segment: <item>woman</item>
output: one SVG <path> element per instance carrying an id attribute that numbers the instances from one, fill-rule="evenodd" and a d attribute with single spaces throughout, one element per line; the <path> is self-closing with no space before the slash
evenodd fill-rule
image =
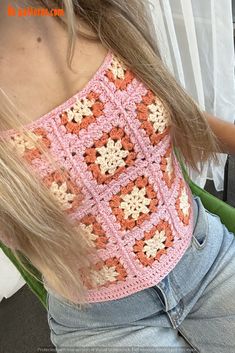
<path id="1" fill-rule="evenodd" d="M 210 158 L 216 159 L 216 152 L 235 153 L 235 127 L 202 111 L 177 83 L 162 63 L 156 43 L 151 35 L 152 23 L 145 2 L 134 0 L 87 0 L 41 1 L 27 2 L 28 6 L 65 9 L 66 17 L 40 16 L 7 16 L 9 1 L 1 2 L 1 125 L 2 137 L 0 150 L 1 240 L 12 249 L 22 264 L 24 255 L 41 271 L 48 294 L 48 319 L 52 341 L 60 353 L 92 348 L 103 350 L 137 348 L 182 347 L 182 352 L 188 347 L 197 352 L 233 352 L 235 347 L 234 293 L 235 289 L 234 273 L 235 249 L 234 235 L 227 230 L 218 217 L 208 212 L 203 206 L 199 198 L 192 195 L 184 179 L 174 152 L 175 147 L 186 164 L 194 168 Z M 10 2 L 15 10 L 26 5 L 24 1 Z M 175 340 L 178 331 L 186 340 Z"/>

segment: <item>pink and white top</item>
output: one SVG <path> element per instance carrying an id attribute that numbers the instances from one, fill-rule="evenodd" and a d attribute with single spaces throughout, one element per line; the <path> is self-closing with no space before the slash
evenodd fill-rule
<path id="1" fill-rule="evenodd" d="M 193 219 L 192 194 L 184 179 L 174 153 L 169 131 L 170 127 L 168 112 L 155 94 L 138 79 L 118 55 L 109 50 L 102 64 L 93 77 L 83 89 L 65 102 L 32 123 L 25 125 L 36 136 L 42 140 L 61 166 L 61 170 L 54 170 L 42 157 L 39 151 L 21 134 L 15 130 L 7 130 L 19 151 L 30 163 L 45 184 L 58 199 L 66 212 L 83 227 L 88 241 L 96 248 L 102 261 L 96 263 L 92 279 L 88 286 L 87 302 L 99 302 L 121 298 L 159 283 L 177 264 L 190 244 L 193 230 Z M 2 236 L 2 242 L 12 248 L 18 246 Z M 78 300 L 75 288 L 70 298 L 75 304 Z M 81 201 L 78 196 L 81 192 L 85 198 Z M 46 288 L 50 289 L 50 283 L 45 283 Z"/>

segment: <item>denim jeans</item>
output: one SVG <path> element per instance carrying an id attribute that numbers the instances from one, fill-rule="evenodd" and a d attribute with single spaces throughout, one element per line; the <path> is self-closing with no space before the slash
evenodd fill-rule
<path id="1" fill-rule="evenodd" d="M 79 352 L 141 353 L 168 352 L 235 353 L 235 236 L 221 222 L 219 217 L 211 213 L 204 208 L 199 197 L 194 196 L 194 229 L 191 243 L 183 256 L 172 271 L 158 284 L 120 299 L 92 304 L 88 309 L 80 310 L 74 305 L 68 303 L 58 296 L 48 291 L 47 299 L 48 303 L 48 322 L 50 329 L 51 340 L 57 351 L 62 353 Z"/>

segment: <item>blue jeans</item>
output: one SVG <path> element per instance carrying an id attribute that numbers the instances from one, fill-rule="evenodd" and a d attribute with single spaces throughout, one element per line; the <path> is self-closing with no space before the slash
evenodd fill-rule
<path id="1" fill-rule="evenodd" d="M 88 309 L 80 310 L 76 306 L 63 301 L 63 299 L 48 292 L 48 320 L 52 342 L 55 346 L 58 352 L 68 353 L 73 352 L 113 352 L 118 353 L 133 352 L 174 352 L 235 353 L 235 236 L 221 222 L 219 217 L 211 213 L 204 208 L 199 197 L 194 196 L 194 230 L 192 240 L 184 255 L 174 268 L 161 282 L 154 286 L 117 300 L 96 303 L 92 303 Z"/>

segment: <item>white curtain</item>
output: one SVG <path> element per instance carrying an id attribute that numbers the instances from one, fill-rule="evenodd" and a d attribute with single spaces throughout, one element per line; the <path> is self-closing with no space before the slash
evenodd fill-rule
<path id="1" fill-rule="evenodd" d="M 235 97 L 234 64 L 233 26 L 232 11 L 232 0 L 151 0 L 152 6 L 151 12 L 153 16 L 156 34 L 158 38 L 161 55 L 169 69 L 190 95 L 199 103 L 200 107 L 210 113 L 230 122 L 234 122 L 235 114 Z M 227 155 L 223 154 L 219 154 L 220 164 L 215 166 L 215 163 L 206 163 L 202 174 L 198 175 L 195 171 L 190 170 L 189 173 L 192 179 L 200 186 L 204 187 L 207 179 L 213 180 L 217 191 L 223 191 L 224 169 Z"/>

